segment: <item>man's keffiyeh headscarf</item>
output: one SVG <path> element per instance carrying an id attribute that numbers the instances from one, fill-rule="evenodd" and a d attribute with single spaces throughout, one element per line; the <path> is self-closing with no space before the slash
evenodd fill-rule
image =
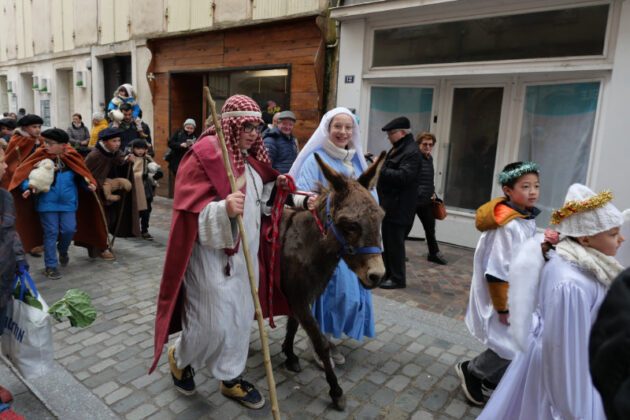
<path id="1" fill-rule="evenodd" d="M 234 164 L 234 169 L 241 174 L 244 169 L 244 158 L 238 145 L 238 138 L 245 124 L 259 122 L 263 125 L 262 114 L 259 107 L 255 101 L 249 97 L 244 95 L 234 95 L 227 99 L 221 111 L 221 118 L 220 120 L 227 147 L 232 153 Z M 258 133 L 258 136 L 248 153 L 260 162 L 270 163 L 269 156 L 262 140 L 262 135 Z M 216 135 L 216 128 L 212 125 L 202 136 L 207 134 L 212 135 Z"/>

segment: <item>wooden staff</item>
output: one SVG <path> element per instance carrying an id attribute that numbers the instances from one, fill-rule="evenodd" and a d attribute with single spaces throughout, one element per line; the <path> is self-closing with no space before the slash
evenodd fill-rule
<path id="1" fill-rule="evenodd" d="M 107 243 L 108 249 L 112 250 L 111 249 L 111 246 L 108 227 L 104 209 L 96 191 L 95 189 L 95 191 L 91 191 L 97 203 L 101 217 L 102 221 L 103 221 L 107 237 Z M 88 185 L 92 183 L 91 182 L 87 177 L 83 177 Z"/>
<path id="2" fill-rule="evenodd" d="M 249 276 L 250 287 L 255 309 L 256 318 L 258 323 L 270 396 L 272 408 L 272 413 L 275 420 L 279 420 L 280 416 L 273 373 L 265 327 L 261 310 L 252 262 L 245 230 L 241 214 L 237 216 L 237 220 L 240 236 Z M 227 173 L 231 188 L 232 194 L 238 191 L 229 158 L 227 147 L 221 125 L 216 112 L 215 103 L 212 98 L 209 88 L 206 86 L 204 90 L 208 103 L 221 147 L 224 166 Z"/>
<path id="3" fill-rule="evenodd" d="M 110 246 L 110 251 L 113 251 L 113 246 L 119 230 L 122 219 L 124 211 L 125 200 L 128 194 L 133 194 L 134 185 L 132 182 L 132 190 L 128 192 L 125 191 L 122 196 L 120 203 L 121 205 L 117 220 L 116 219 L 116 224 L 111 241 Z M 126 178 L 129 179 L 133 165 L 133 162 L 129 162 L 129 164 Z"/>

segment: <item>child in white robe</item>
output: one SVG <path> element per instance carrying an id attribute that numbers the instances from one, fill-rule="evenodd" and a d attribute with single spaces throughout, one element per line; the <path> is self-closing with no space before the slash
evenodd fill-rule
<path id="1" fill-rule="evenodd" d="M 610 283 L 623 269 L 614 257 L 624 238 L 618 229 L 623 222 L 623 215 L 609 202 L 612 198 L 610 191 L 596 194 L 583 184 L 573 184 L 569 189 L 564 207 L 552 214 L 552 222 L 561 236 L 556 248 L 545 253 L 546 264 L 539 245 L 532 240 L 525 244 L 512 263 L 510 305 L 513 310 L 513 325 L 530 325 L 529 336 L 517 330 L 511 331 L 521 347 L 526 347 L 525 353 L 518 353 L 507 370 L 501 382 L 478 419 L 544 420 L 575 419 L 605 420 L 601 397 L 593 385 L 589 371 L 588 342 L 591 328 Z"/>
<path id="2" fill-rule="evenodd" d="M 536 233 L 536 225 L 534 219 L 540 211 L 534 207 L 539 195 L 539 170 L 537 164 L 530 162 L 515 162 L 507 165 L 499 175 L 499 180 L 505 196 L 486 203 L 477 210 L 476 219 L 476 226 L 482 233 L 475 252 L 473 278 L 471 284 L 469 303 L 465 319 L 470 332 L 489 348 L 471 360 L 458 363 L 455 368 L 466 398 L 475 405 L 482 405 L 499 382 L 515 353 L 514 347 L 507 333 L 509 313 L 507 302 L 507 293 L 509 285 L 510 258 L 521 244 Z"/>

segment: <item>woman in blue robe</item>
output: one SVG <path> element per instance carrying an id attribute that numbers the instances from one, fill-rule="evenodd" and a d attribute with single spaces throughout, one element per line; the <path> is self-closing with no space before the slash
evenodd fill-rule
<path id="1" fill-rule="evenodd" d="M 318 154 L 331 168 L 348 177 L 357 178 L 367 167 L 362 151 L 357 122 L 352 113 L 347 108 L 335 108 L 324 115 L 318 128 L 309 140 L 298 156 L 290 171 L 290 175 L 295 179 L 298 190 L 316 192 L 318 183 L 328 185 L 315 160 L 314 153 Z M 329 337 L 340 338 L 344 332 L 349 337 L 361 341 L 364 336 L 372 338 L 375 334 L 371 292 L 362 287 L 356 274 L 348 267 L 344 261 L 340 260 L 324 292 L 313 304 L 312 311 L 319 324 L 321 331 Z M 331 354 L 334 364 L 340 365 L 345 362 L 345 358 L 331 342 Z M 376 191 L 372 191 L 372 195 L 377 199 Z M 321 366 L 321 362 L 315 357 L 316 362 Z"/>

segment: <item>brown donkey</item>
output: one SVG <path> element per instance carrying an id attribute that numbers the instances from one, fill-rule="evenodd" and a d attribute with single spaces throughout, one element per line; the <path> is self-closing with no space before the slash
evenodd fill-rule
<path id="1" fill-rule="evenodd" d="M 324 291 L 341 257 L 357 275 L 362 286 L 368 289 L 377 288 L 386 272 L 380 252 L 381 241 L 380 228 L 384 213 L 369 191 L 375 186 L 385 155 L 385 151 L 357 180 L 347 178 L 331 168 L 315 153 L 315 158 L 328 184 L 328 188 L 321 187 L 315 207 L 317 216 L 326 227 L 326 233 L 323 237 L 311 211 L 287 208 L 283 213 L 281 232 L 283 238 L 282 251 L 281 285 L 292 312 L 288 320 L 286 334 L 282 349 L 287 358 L 286 365 L 288 369 L 297 372 L 301 370 L 298 358 L 293 351 L 294 338 L 299 324 L 305 329 L 318 355 L 323 362 L 327 381 L 330 387 L 329 393 L 336 408 L 342 411 L 345 407 L 345 399 L 330 361 L 328 341 L 321 332 L 318 324 L 311 311 L 311 305 Z"/>

